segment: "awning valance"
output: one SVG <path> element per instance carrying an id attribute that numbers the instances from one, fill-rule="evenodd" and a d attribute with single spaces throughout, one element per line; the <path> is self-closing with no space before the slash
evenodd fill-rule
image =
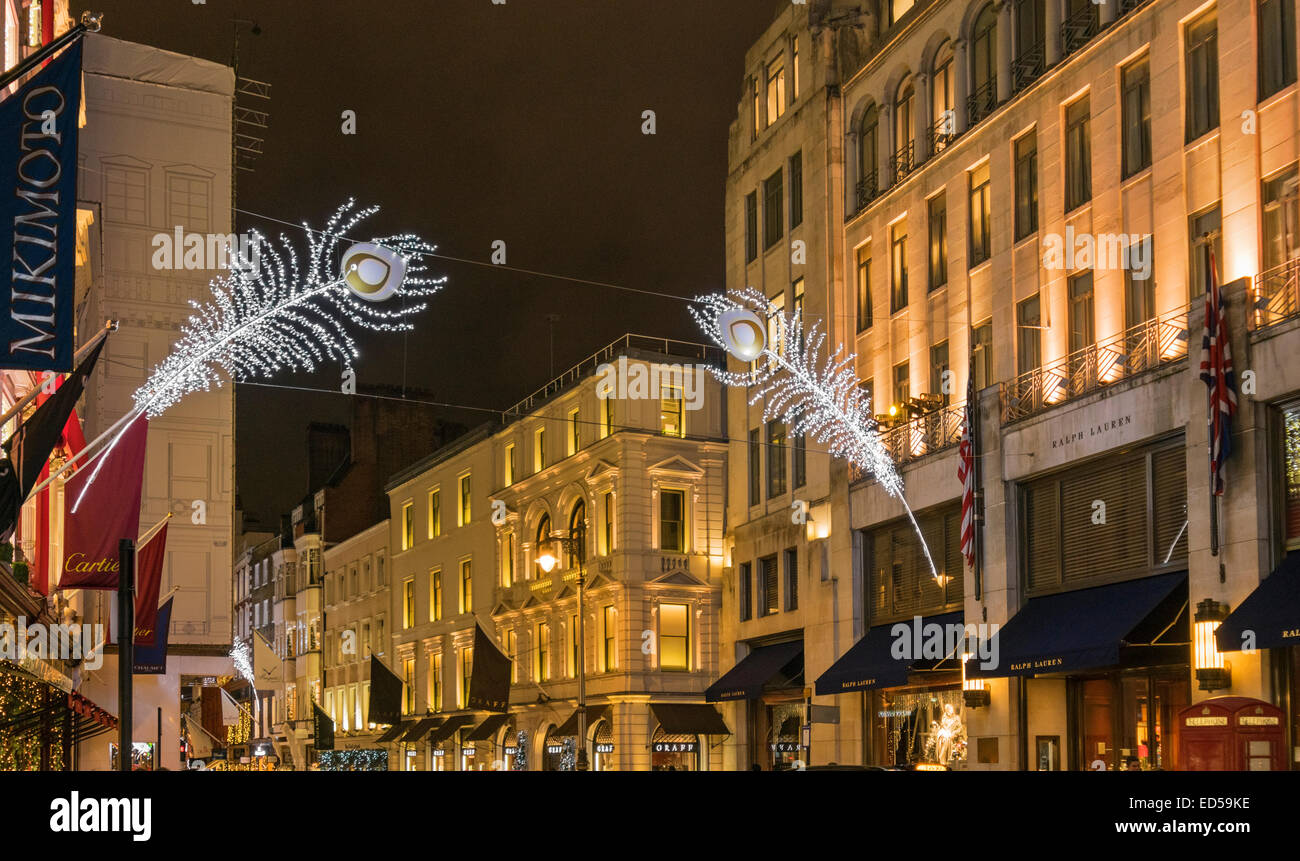
<path id="1" fill-rule="evenodd" d="M 967 664 L 968 677 L 1002 677 L 1066 672 L 1115 666 L 1121 663 L 1121 647 L 1132 644 L 1149 645 L 1159 639 L 1159 632 L 1173 630 L 1173 622 L 1187 609 L 1186 572 L 1178 572 L 1033 598 L 995 634 L 996 667 L 989 668 L 974 656 Z"/>
<path id="2" fill-rule="evenodd" d="M 579 712 L 576 708 L 569 718 L 552 734 L 556 737 L 576 736 L 578 732 L 578 724 Z M 609 712 L 609 705 L 592 705 L 588 704 L 586 708 L 587 717 L 586 725 L 589 730 Z"/>
<path id="3" fill-rule="evenodd" d="M 1239 651 L 1248 645 L 1257 648 L 1271 648 L 1300 645 L 1300 552 L 1292 552 L 1267 578 L 1262 581 L 1220 625 L 1215 633 L 1219 651 Z M 1253 644 L 1245 639 L 1246 631 L 1254 634 Z"/>
<path id="4" fill-rule="evenodd" d="M 434 730 L 429 740 L 430 744 L 436 746 L 448 739 L 460 728 L 472 724 L 473 716 L 466 714 L 458 714 L 450 716 Z"/>
<path id="5" fill-rule="evenodd" d="M 493 739 L 498 731 L 509 721 L 511 716 L 505 713 L 496 713 L 489 716 L 466 736 L 466 741 L 481 741 Z"/>
<path id="6" fill-rule="evenodd" d="M 442 723 L 444 719 L 441 717 L 429 717 L 417 720 L 401 738 L 402 743 L 406 744 L 419 742 L 426 734 Z"/>
<path id="7" fill-rule="evenodd" d="M 669 735 L 713 735 L 724 736 L 731 734 L 722 716 L 714 706 L 707 704 L 669 703 L 651 703 L 650 708 L 662 731 Z"/>
<path id="8" fill-rule="evenodd" d="M 412 728 L 412 722 L 408 721 L 404 721 L 391 725 L 376 741 L 376 743 L 387 743 L 395 741 L 398 737 L 402 736 Z"/>
<path id="9" fill-rule="evenodd" d="M 918 653 L 914 643 L 918 638 L 923 648 L 927 643 L 927 633 L 936 625 L 943 636 L 942 642 L 946 644 L 951 638 L 947 636 L 950 625 L 962 626 L 964 613 L 958 612 L 922 617 L 919 637 L 913 630 L 915 620 L 874 626 L 824 673 L 816 681 L 816 694 L 830 695 L 873 688 L 897 687 L 907 684 L 910 671 L 924 660 L 923 655 Z M 899 636 L 895 629 L 898 624 L 906 628 L 906 649 L 897 649 Z M 939 661 L 950 657 L 945 644 L 941 649 L 944 653 L 933 657 Z"/>
<path id="10" fill-rule="evenodd" d="M 705 701 L 714 702 L 753 698 L 761 695 L 765 686 L 777 678 L 788 684 L 801 679 L 803 672 L 803 645 L 801 640 L 780 643 L 756 647 L 705 691 Z"/>

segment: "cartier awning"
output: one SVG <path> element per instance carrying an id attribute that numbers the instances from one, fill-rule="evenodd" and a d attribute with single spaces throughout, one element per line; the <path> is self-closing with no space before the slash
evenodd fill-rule
<path id="1" fill-rule="evenodd" d="M 393 725 L 380 736 L 375 743 L 386 743 L 394 741 L 412 728 L 412 722 L 400 722 Z"/>
<path id="2" fill-rule="evenodd" d="M 1238 651 L 1251 644 L 1256 648 L 1270 648 L 1300 645 L 1300 552 L 1293 552 L 1220 624 L 1215 633 L 1219 651 Z M 1244 639 L 1245 632 L 1252 632 L 1254 637 L 1253 645 Z"/>
<path id="3" fill-rule="evenodd" d="M 803 674 L 803 645 L 801 640 L 756 647 L 718 680 L 705 691 L 705 699 L 709 702 L 714 702 L 753 698 L 761 695 L 765 686 L 779 677 L 787 683 L 792 683 Z"/>
<path id="4" fill-rule="evenodd" d="M 406 744 L 419 742 L 430 731 L 441 724 L 444 719 L 440 717 L 428 717 L 415 722 L 401 738 L 401 742 Z"/>
<path id="5" fill-rule="evenodd" d="M 933 663 L 953 656 L 945 644 L 958 638 L 949 634 L 949 625 L 960 629 L 963 623 L 963 612 L 958 612 L 922 617 L 918 634 L 913 620 L 874 626 L 838 660 L 816 680 L 816 694 L 830 695 L 873 688 L 897 687 L 907 683 L 909 671 L 922 662 Z M 926 659 L 924 653 L 929 631 L 939 631 L 938 649 L 942 653 L 933 655 L 931 660 Z M 901 625 L 901 633 L 894 629 Z M 953 669 L 959 668 L 959 664 L 953 664 Z"/>
<path id="6" fill-rule="evenodd" d="M 491 740 L 496 734 L 510 719 L 510 714 L 498 713 L 489 716 L 465 737 L 465 741 L 478 741 Z"/>
<path id="7" fill-rule="evenodd" d="M 576 736 L 578 732 L 578 723 L 579 711 L 576 709 L 568 718 L 553 734 L 558 737 Z M 586 705 L 587 718 L 586 723 L 588 730 L 608 713 L 609 705 L 601 705 Z"/>
<path id="8" fill-rule="evenodd" d="M 429 740 L 431 745 L 436 746 L 449 738 L 460 728 L 472 724 L 473 716 L 464 714 L 457 714 L 449 717 L 434 730 Z"/>
<path id="9" fill-rule="evenodd" d="M 1174 624 L 1187 610 L 1186 572 L 1178 572 L 1033 598 L 994 635 L 996 665 L 989 668 L 978 654 L 967 663 L 967 675 L 973 677 L 1023 676 L 1117 666 L 1124 662 L 1121 647 L 1147 647 L 1134 656 L 1149 663 L 1163 646 L 1187 652 L 1186 627 Z"/>
<path id="10" fill-rule="evenodd" d="M 663 732 L 672 735 L 703 735 L 720 736 L 731 735 L 722 716 L 715 707 L 707 704 L 667 703 L 652 703 L 650 707 Z"/>

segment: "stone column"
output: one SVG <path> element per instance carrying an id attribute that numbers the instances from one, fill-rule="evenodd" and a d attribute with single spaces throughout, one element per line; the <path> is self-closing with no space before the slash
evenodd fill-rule
<path id="1" fill-rule="evenodd" d="M 1012 32 L 1011 0 L 997 0 L 994 5 L 997 16 L 997 40 L 996 44 L 997 76 L 997 99 L 1000 103 L 1010 98 L 1012 86 L 1011 72 Z M 1107 6 L 1115 0 L 1107 0 Z"/>
<path id="2" fill-rule="evenodd" d="M 969 79 L 969 63 L 966 39 L 959 39 L 954 41 L 954 56 L 955 84 L 954 106 L 955 122 L 954 134 L 962 134 L 968 127 L 968 98 L 970 94 Z M 1053 1 L 1047 0 L 1049 4 Z"/>
<path id="3" fill-rule="evenodd" d="M 1045 0 L 1045 67 L 1051 67 L 1060 61 L 1062 48 L 1061 43 L 1062 5 L 1063 0 Z"/>
<path id="4" fill-rule="evenodd" d="M 615 745 L 614 761 L 618 771 L 649 771 L 651 767 L 651 755 L 649 745 L 652 730 L 649 706 L 650 695 L 613 695 L 609 698 Z"/>
<path id="5" fill-rule="evenodd" d="M 1104 28 L 1115 20 L 1117 16 L 1119 0 L 1104 0 L 1099 6 L 1100 25 Z"/>
<path id="6" fill-rule="evenodd" d="M 930 76 L 927 72 L 919 72 L 914 77 L 914 105 L 913 118 L 915 129 L 914 163 L 918 165 L 930 157 L 930 128 L 934 120 L 931 115 Z"/>
<path id="7" fill-rule="evenodd" d="M 879 158 L 880 162 L 877 187 L 882 190 L 891 186 L 894 181 L 892 168 L 893 156 L 895 151 L 894 106 L 893 97 L 887 95 L 883 102 L 879 113 L 880 121 L 878 128 L 880 132 Z"/>

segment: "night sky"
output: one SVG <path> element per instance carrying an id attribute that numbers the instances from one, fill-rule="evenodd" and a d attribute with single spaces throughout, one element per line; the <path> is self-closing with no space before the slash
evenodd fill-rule
<path id="1" fill-rule="evenodd" d="M 239 208 L 285 220 L 318 224 L 349 196 L 384 209 L 362 229 L 363 237 L 415 231 L 448 256 L 488 263 L 495 239 L 507 242 L 509 266 L 687 297 L 723 287 L 724 191 L 728 131 L 742 89 L 744 54 L 789 0 L 507 0 L 437 0 L 253 2 L 170 0 L 97 0 L 72 6 L 105 12 L 104 34 L 229 64 L 236 17 L 256 19 L 261 35 L 240 28 L 239 74 L 272 84 L 264 155 L 239 180 Z M 699 340 L 683 302 L 437 259 L 430 268 L 449 279 L 410 335 L 364 338 L 357 383 L 404 385 L 446 403 L 501 410 L 546 383 L 551 366 L 548 314 L 556 314 L 554 366 L 560 372 L 626 332 Z M 237 390 L 238 486 L 245 510 L 272 524 L 308 491 L 303 443 L 307 421 L 347 421 L 348 397 L 242 385 Z M 338 390 L 340 368 L 270 382 Z M 301 239 L 301 232 L 241 214 L 236 227 Z M 643 110 L 657 112 L 657 135 L 641 134 Z M 357 134 L 343 135 L 341 113 L 356 111 Z M 468 424 L 488 414 L 459 413 Z"/>

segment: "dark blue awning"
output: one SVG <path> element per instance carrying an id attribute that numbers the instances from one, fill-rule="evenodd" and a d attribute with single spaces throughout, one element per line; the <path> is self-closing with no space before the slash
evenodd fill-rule
<path id="1" fill-rule="evenodd" d="M 1238 651 L 1250 644 L 1243 639 L 1246 632 L 1254 632 L 1254 648 L 1270 648 L 1300 645 L 1300 552 L 1292 552 L 1276 570 L 1255 588 L 1215 631 L 1219 651 Z"/>
<path id="2" fill-rule="evenodd" d="M 705 691 L 705 700 L 709 702 L 754 698 L 762 694 L 765 685 L 780 674 L 791 680 L 802 674 L 803 645 L 801 640 L 757 647 Z M 791 666 L 798 661 L 797 670 Z"/>
<path id="3" fill-rule="evenodd" d="M 830 695 L 872 688 L 898 687 L 907 684 L 909 671 L 924 658 L 914 649 L 913 620 L 874 626 L 836 662 L 816 680 L 816 694 Z M 922 637 L 927 625 L 938 625 L 945 633 L 949 624 L 962 626 L 964 613 L 958 612 L 922 617 L 921 624 Z M 906 629 L 906 658 L 895 657 L 897 640 L 896 625 L 903 625 Z M 940 659 L 951 656 L 945 654 L 936 656 Z"/>
<path id="4" fill-rule="evenodd" d="M 996 633 L 996 667 L 986 667 L 980 659 L 972 658 L 967 665 L 967 675 L 971 677 L 1027 676 L 1042 673 L 1055 673 L 1114 666 L 1120 664 L 1120 647 L 1158 609 L 1168 609 L 1172 622 L 1186 606 L 1186 593 L 1175 594 L 1186 582 L 1186 572 L 1178 572 L 1033 598 Z"/>

